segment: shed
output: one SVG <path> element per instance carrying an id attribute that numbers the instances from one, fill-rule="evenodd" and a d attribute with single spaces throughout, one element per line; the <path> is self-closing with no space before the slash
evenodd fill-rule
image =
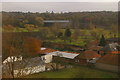
<path id="1" fill-rule="evenodd" d="M 96 63 L 96 61 L 102 56 L 100 55 L 95 51 L 89 50 L 88 50 L 86 51 L 85 51 L 75 58 L 76 62 L 82 64 L 92 63 Z"/>
<path id="2" fill-rule="evenodd" d="M 57 52 L 48 53 L 51 54 L 55 57 L 53 57 L 53 62 L 55 62 L 63 64 L 75 63 L 75 60 L 74 60 L 76 56 L 77 56 L 81 53 L 70 52 L 66 51 L 65 52 L 61 51 L 55 51 Z"/>

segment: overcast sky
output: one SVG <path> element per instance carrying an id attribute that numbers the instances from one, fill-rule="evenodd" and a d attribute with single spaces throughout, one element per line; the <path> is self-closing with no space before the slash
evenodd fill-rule
<path id="1" fill-rule="evenodd" d="M 5 2 L 116 2 L 120 1 L 120 0 L 0 0 L 0 1 Z"/>
<path id="2" fill-rule="evenodd" d="M 34 12 L 43 12 L 47 11 L 52 12 L 50 11 L 59 12 L 72 12 L 87 11 L 117 11 L 118 9 L 118 3 L 116 2 L 112 2 L 113 1 L 111 0 L 111 2 L 4 2 L 2 4 L 2 10 L 5 11 L 16 11 L 29 12 L 27 11 Z M 8 0 L 4 0 L 6 1 Z M 34 0 L 30 0 L 32 1 Z"/>

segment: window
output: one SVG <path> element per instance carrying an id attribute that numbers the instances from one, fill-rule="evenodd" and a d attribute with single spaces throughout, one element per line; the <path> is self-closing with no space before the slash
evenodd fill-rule
<path id="1" fill-rule="evenodd" d="M 79 62 L 80 61 L 76 59 L 75 62 Z"/>

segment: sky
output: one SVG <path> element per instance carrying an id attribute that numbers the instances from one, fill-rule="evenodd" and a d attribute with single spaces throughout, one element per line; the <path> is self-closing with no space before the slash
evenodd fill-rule
<path id="1" fill-rule="evenodd" d="M 118 9 L 118 2 L 117 2 L 118 0 L 93 0 L 89 1 L 91 0 L 83 0 L 85 1 L 81 0 L 82 1 L 78 0 L 74 0 L 74 2 L 69 1 L 71 0 L 66 0 L 68 1 L 64 0 L 65 1 L 67 2 L 58 2 L 56 1 L 55 3 L 55 0 L 53 1 L 51 0 L 51 2 L 46 2 L 50 0 L 45 0 L 43 1 L 45 2 L 41 2 L 44 0 L 24 0 L 25 1 L 21 0 L 5 0 L 3 1 L 2 2 L 2 11 L 14 11 L 14 12 L 16 11 L 29 12 L 27 11 L 32 12 L 44 12 L 48 11 L 50 12 L 54 11 L 55 12 L 75 12 L 90 11 L 117 11 Z"/>
<path id="2" fill-rule="evenodd" d="M 3 2 L 118 2 L 120 0 L 0 0 Z"/>

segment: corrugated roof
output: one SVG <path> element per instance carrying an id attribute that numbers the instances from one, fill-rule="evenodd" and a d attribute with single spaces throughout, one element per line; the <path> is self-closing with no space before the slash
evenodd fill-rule
<path id="1" fill-rule="evenodd" d="M 56 51 L 58 51 L 53 49 L 48 48 L 45 48 L 41 50 L 40 48 L 40 54 L 45 54 L 50 53 Z"/>
<path id="2" fill-rule="evenodd" d="M 79 53 L 73 52 L 65 51 L 61 51 L 63 52 L 75 54 L 81 54 Z"/>
<path id="3" fill-rule="evenodd" d="M 42 53 L 45 54 L 49 53 L 54 52 L 59 50 L 55 50 L 50 48 L 41 48 L 40 51 L 41 55 Z M 76 54 L 81 54 L 79 53 L 67 51 L 60 51 L 63 52 Z"/>
<path id="4" fill-rule="evenodd" d="M 68 52 L 57 51 L 49 53 L 47 53 L 53 55 L 54 56 L 65 57 L 65 58 L 74 59 L 75 57 L 79 55 L 80 54 L 71 53 L 69 52 L 68 54 Z"/>

